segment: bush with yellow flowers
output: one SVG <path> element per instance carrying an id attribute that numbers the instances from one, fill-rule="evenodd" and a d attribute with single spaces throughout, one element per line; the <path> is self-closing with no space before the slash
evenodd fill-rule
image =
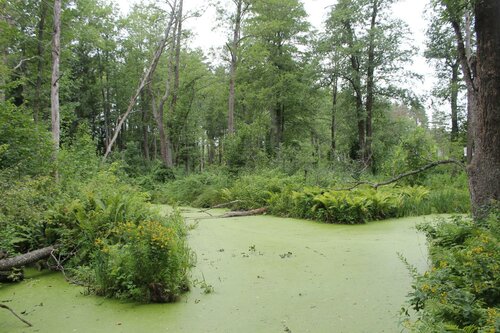
<path id="1" fill-rule="evenodd" d="M 414 332 L 478 332 L 489 333 L 500 332 L 500 211 L 494 211 L 487 220 L 475 222 L 462 217 L 456 217 L 449 221 L 442 221 L 436 225 L 427 224 L 419 227 L 426 235 L 428 240 L 432 265 L 430 269 L 423 274 L 414 273 L 414 279 L 413 290 L 410 294 L 410 305 L 417 311 L 418 321 L 407 322 Z"/>
<path id="2" fill-rule="evenodd" d="M 127 298 L 145 302 L 174 302 L 183 292 L 188 290 L 188 271 L 192 264 L 193 258 L 185 240 L 185 230 L 182 218 L 177 212 L 162 220 L 152 220 L 142 221 L 138 223 L 128 222 L 121 223 L 114 228 L 106 239 L 96 238 L 95 245 L 97 249 L 94 255 L 92 267 L 94 279 L 91 290 L 97 294 L 110 297 Z"/>

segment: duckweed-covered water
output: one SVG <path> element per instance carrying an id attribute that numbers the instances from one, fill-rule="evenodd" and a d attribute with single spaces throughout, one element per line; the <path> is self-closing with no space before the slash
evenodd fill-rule
<path id="1" fill-rule="evenodd" d="M 7 311 L 0 309 L 0 332 L 144 332 L 187 332 L 191 333 L 220 332 L 264 332 L 311 332 L 316 333 L 401 332 L 399 311 L 410 288 L 411 281 L 406 268 L 397 256 L 399 252 L 411 263 L 423 270 L 426 266 L 426 251 L 425 240 L 413 227 L 425 218 L 410 218 L 377 222 L 356 226 L 329 225 L 306 221 L 265 216 L 223 219 L 205 218 L 200 220 L 189 236 L 191 246 L 197 254 L 198 264 L 193 270 L 193 279 L 198 280 L 195 287 L 176 304 L 143 305 L 83 295 L 84 288 L 68 285 L 60 274 L 30 271 L 27 279 L 20 284 L 0 286 L 0 301 L 8 305 L 33 324 L 32 328 L 27 327 Z M 198 216 L 210 217 L 192 210 L 184 210 L 188 223 L 193 224 Z M 203 293 L 213 288 L 213 293 Z"/>

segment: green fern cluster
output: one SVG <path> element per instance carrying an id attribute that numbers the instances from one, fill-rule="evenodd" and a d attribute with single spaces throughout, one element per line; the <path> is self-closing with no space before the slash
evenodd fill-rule
<path id="1" fill-rule="evenodd" d="M 364 223 L 371 220 L 378 220 L 393 217 L 405 216 L 414 213 L 419 213 L 418 207 L 427 200 L 429 194 L 429 190 L 420 186 L 413 187 L 390 187 L 376 190 L 372 188 L 363 188 L 350 191 L 339 190 L 322 190 L 318 188 L 306 188 L 302 191 L 292 193 L 293 203 L 294 207 L 291 209 L 296 217 L 318 220 L 330 223 L 353 224 Z"/>

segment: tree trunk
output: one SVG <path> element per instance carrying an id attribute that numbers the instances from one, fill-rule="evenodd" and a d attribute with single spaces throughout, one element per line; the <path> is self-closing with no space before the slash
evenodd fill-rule
<path id="1" fill-rule="evenodd" d="M 459 76 L 458 78 L 459 70 L 459 64 L 455 63 L 452 67 L 452 76 L 450 84 L 451 88 L 451 99 L 450 97 L 451 103 L 451 140 L 455 142 L 458 138 L 458 103 L 459 81 Z"/>
<path id="2" fill-rule="evenodd" d="M 358 134 L 358 140 L 357 145 L 356 158 L 363 160 L 366 141 L 366 117 L 363 108 L 363 103 L 361 87 L 361 77 L 359 55 L 353 52 L 350 56 L 351 67 L 353 75 L 347 78 L 349 81 L 355 93 L 356 107 L 356 114 Z M 354 32 L 351 25 L 351 22 L 347 21 L 343 23 L 348 33 L 347 42 L 350 48 L 354 50 Z"/>
<path id="3" fill-rule="evenodd" d="M 0 271 L 6 271 L 11 269 L 17 267 L 23 266 L 37 261 L 45 258 L 49 256 L 55 248 L 54 246 L 51 246 L 32 251 L 25 254 L 20 255 L 10 258 L 0 260 Z"/>
<path id="4" fill-rule="evenodd" d="M 474 124 L 474 113 L 476 101 L 475 100 L 475 94 L 472 87 L 467 86 L 467 137 L 466 158 L 467 164 L 471 164 L 474 148 L 473 136 Z M 465 16 L 465 54 L 467 62 L 470 65 L 472 61 L 472 33 L 471 31 L 472 21 L 468 11 L 466 11 Z"/>
<path id="5" fill-rule="evenodd" d="M 231 61 L 230 64 L 230 76 L 229 89 L 228 112 L 228 132 L 230 135 L 235 133 L 234 122 L 235 96 L 235 87 L 236 75 L 238 63 L 238 49 L 241 36 L 241 30 L 242 10 L 243 0 L 237 0 L 236 3 L 237 8 L 236 12 L 232 44 L 230 50 Z"/>
<path id="6" fill-rule="evenodd" d="M 181 47 L 182 31 L 183 9 L 183 0 L 180 0 L 177 15 L 177 28 L 175 44 L 175 52 L 174 75 L 174 79 L 172 99 L 171 106 L 172 104 L 172 113 L 175 114 L 178 98 L 180 82 L 180 55 Z"/>
<path id="7" fill-rule="evenodd" d="M 166 133 L 165 129 L 164 120 L 164 106 L 169 94 L 169 78 L 167 78 L 167 86 L 165 94 L 162 98 L 157 109 L 156 104 L 156 100 L 153 93 L 151 88 L 151 101 L 153 114 L 158 128 L 160 141 L 160 154 L 162 158 L 162 161 L 165 167 L 170 168 L 173 166 L 173 162 L 171 148 L 170 136 Z"/>
<path id="8" fill-rule="evenodd" d="M 51 115 L 52 135 L 54 148 L 53 149 L 53 157 L 55 161 L 59 150 L 60 140 L 60 122 L 59 99 L 59 73 L 60 51 L 61 18 L 61 0 L 54 0 L 54 17 L 52 47 L 52 69 L 51 92 Z M 58 177 L 57 170 L 56 172 L 56 180 Z"/>
<path id="9" fill-rule="evenodd" d="M 143 154 L 144 158 L 146 161 L 150 161 L 149 146 L 149 122 L 147 109 L 147 105 L 145 95 L 146 94 L 142 93 L 141 103 L 142 107 L 142 138 Z"/>
<path id="10" fill-rule="evenodd" d="M 35 90 L 34 105 L 34 115 L 33 113 L 34 120 L 37 124 L 39 122 L 39 118 L 43 111 L 43 105 L 41 95 L 43 78 L 44 58 L 43 60 L 44 50 L 44 38 L 45 22 L 47 10 L 46 1 L 40 1 L 40 19 L 38 23 L 37 32 L 37 55 L 38 59 L 37 64 L 37 77 Z"/>
<path id="11" fill-rule="evenodd" d="M 332 80 L 332 99 L 331 122 L 331 135 L 330 158 L 332 162 L 335 159 L 336 151 L 336 114 L 338 91 L 338 77 L 335 76 Z"/>
<path id="12" fill-rule="evenodd" d="M 376 22 L 379 4 L 378 0 L 374 0 L 372 6 L 371 24 L 369 34 L 369 41 L 367 71 L 367 84 L 366 111 L 366 131 L 365 144 L 363 154 L 364 163 L 371 168 L 373 166 L 372 159 L 372 138 L 373 134 L 372 123 L 372 117 L 374 101 L 374 82 L 375 60 L 375 36 Z"/>
<path id="13" fill-rule="evenodd" d="M 500 201 L 500 19 L 500 0 L 478 0 L 475 4 L 477 44 L 477 102 L 474 119 L 475 127 L 474 134 L 475 152 L 468 169 L 473 215 L 478 218 L 484 217 L 488 212 L 488 208 L 496 201 Z"/>

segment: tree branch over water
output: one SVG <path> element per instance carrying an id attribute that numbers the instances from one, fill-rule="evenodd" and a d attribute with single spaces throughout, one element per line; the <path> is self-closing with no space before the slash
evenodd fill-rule
<path id="1" fill-rule="evenodd" d="M 378 187 L 388 185 L 396 182 L 404 178 L 421 173 L 427 170 L 435 167 L 440 165 L 449 164 L 456 164 L 465 169 L 465 165 L 459 161 L 452 159 L 447 160 L 435 161 L 423 166 L 418 169 L 406 172 L 398 175 L 388 180 L 376 183 L 365 181 L 361 181 L 357 182 L 352 186 L 348 188 L 336 189 L 334 190 L 339 191 L 349 191 L 354 189 L 362 185 L 366 185 L 370 186 L 375 189 L 378 189 Z"/>

